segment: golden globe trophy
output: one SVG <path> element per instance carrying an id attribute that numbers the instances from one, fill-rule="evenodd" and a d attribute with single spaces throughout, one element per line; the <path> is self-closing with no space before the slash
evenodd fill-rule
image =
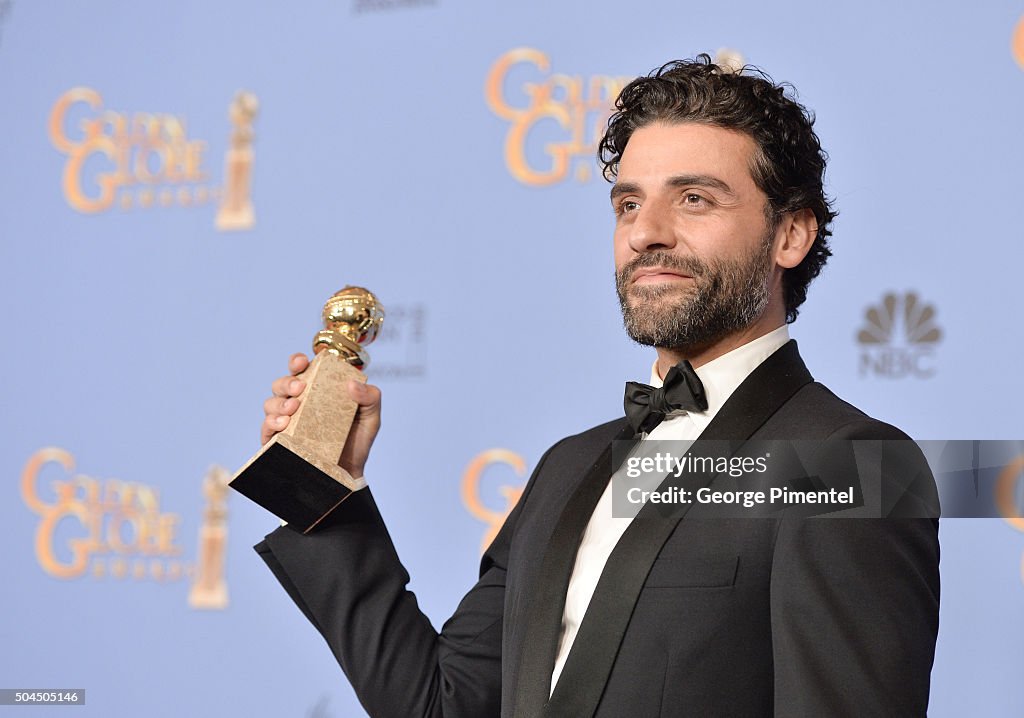
<path id="1" fill-rule="evenodd" d="M 358 407 L 348 394 L 346 386 L 349 380 L 367 381 L 362 371 L 370 360 L 363 347 L 374 340 L 383 322 L 384 309 L 372 293 L 360 287 L 347 286 L 329 298 L 323 309 L 324 329 L 318 332 L 313 342 L 314 358 L 307 369 L 297 376 L 306 382 L 300 406 L 285 429 L 275 435 L 236 474 L 230 483 L 231 487 L 305 533 L 309 532 L 360 486 L 338 463 Z"/>

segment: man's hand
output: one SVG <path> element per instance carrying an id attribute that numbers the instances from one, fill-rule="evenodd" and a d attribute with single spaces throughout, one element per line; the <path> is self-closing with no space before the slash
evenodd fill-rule
<path id="1" fill-rule="evenodd" d="M 381 424 L 381 393 L 377 387 L 351 379 L 346 387 L 350 396 L 359 406 L 345 446 L 338 464 L 354 478 L 363 478 L 365 462 Z M 264 402 L 265 418 L 261 428 L 261 443 L 265 444 L 277 433 L 285 429 L 301 403 L 301 395 L 306 387 L 306 382 L 296 377 L 309 367 L 309 360 L 304 354 L 298 353 L 291 356 L 289 363 L 290 374 L 274 381 L 272 385 L 272 396 Z"/>

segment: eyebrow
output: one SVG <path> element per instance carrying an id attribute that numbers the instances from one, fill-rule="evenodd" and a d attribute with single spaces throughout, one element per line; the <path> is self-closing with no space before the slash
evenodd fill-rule
<path id="1" fill-rule="evenodd" d="M 718 190 L 734 196 L 732 188 L 725 181 L 710 175 L 677 175 L 667 179 L 665 185 L 672 188 L 679 188 L 693 186 L 706 187 Z M 614 201 L 617 197 L 627 194 L 640 192 L 640 185 L 630 182 L 619 182 L 611 187 L 610 198 Z"/>

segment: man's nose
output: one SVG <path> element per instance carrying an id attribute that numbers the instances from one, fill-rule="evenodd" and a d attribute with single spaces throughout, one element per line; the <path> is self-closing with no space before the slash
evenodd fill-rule
<path id="1" fill-rule="evenodd" d="M 670 212 L 657 201 L 648 201 L 638 209 L 630 230 L 628 241 L 630 248 L 634 251 L 640 253 L 654 250 L 674 248 L 676 244 Z"/>

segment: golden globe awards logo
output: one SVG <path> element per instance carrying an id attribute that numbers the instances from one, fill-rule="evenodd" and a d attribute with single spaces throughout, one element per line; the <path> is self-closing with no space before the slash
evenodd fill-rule
<path id="1" fill-rule="evenodd" d="M 53 578 L 68 580 L 83 578 L 149 580 L 170 584 L 187 579 L 192 582 L 188 600 L 192 608 L 221 609 L 227 607 L 228 597 L 225 575 L 227 471 L 220 467 L 212 467 L 205 478 L 203 488 L 206 503 L 200 528 L 197 561 L 185 562 L 178 542 L 181 519 L 179 514 L 161 511 L 158 489 L 146 484 L 112 479 L 102 480 L 75 472 L 74 455 L 64 449 L 49 447 L 38 451 L 30 457 L 22 473 L 20 487 L 23 501 L 39 518 L 34 540 L 34 551 L 40 567 Z"/>
<path id="2" fill-rule="evenodd" d="M 524 485 L 500 485 L 497 490 L 501 500 L 492 502 L 484 500 L 481 494 L 481 482 L 488 469 L 497 465 L 502 465 L 512 470 L 517 477 L 525 477 L 526 465 L 522 456 L 510 450 L 496 448 L 483 451 L 472 460 L 464 472 L 461 487 L 462 500 L 465 507 L 474 517 L 488 525 L 481 542 L 481 553 L 485 550 L 495 538 L 508 515 L 516 505 L 524 490 Z"/>
<path id="3" fill-rule="evenodd" d="M 857 342 L 861 345 L 860 376 L 871 375 L 890 378 L 916 377 L 929 378 L 935 374 L 935 348 L 942 338 L 942 332 L 935 322 L 936 311 L 934 306 L 921 301 L 915 292 L 909 291 L 902 294 L 886 293 L 879 304 L 868 307 L 865 313 L 865 322 L 857 335 Z"/>
<path id="4" fill-rule="evenodd" d="M 507 51 L 491 67 L 485 83 L 485 99 L 490 111 L 509 123 L 504 150 L 505 161 L 510 174 L 521 183 L 532 186 L 546 186 L 565 181 L 571 177 L 583 183 L 592 177 L 597 144 L 602 136 L 615 99 L 621 90 L 632 78 L 601 75 L 588 76 L 553 73 L 549 56 L 541 50 L 524 47 Z"/>
<path id="5" fill-rule="evenodd" d="M 224 160 L 224 180 L 220 185 L 212 181 L 206 166 L 207 142 L 189 137 L 185 117 L 163 113 L 139 112 L 129 113 L 106 108 L 100 92 L 88 87 L 76 87 L 62 94 L 52 107 L 48 122 L 49 139 L 56 149 L 66 156 L 61 182 L 64 198 L 72 208 L 88 215 L 117 209 L 124 211 L 157 207 L 194 207 L 217 203 L 216 227 L 223 230 L 239 230 L 253 227 L 255 220 L 250 196 L 253 159 L 253 124 L 258 108 L 257 99 L 250 93 L 240 92 L 230 104 L 228 113 L 232 128 Z"/>
<path id="6" fill-rule="evenodd" d="M 550 57 L 538 48 L 521 47 L 506 52 L 492 66 L 485 81 L 485 100 L 489 109 L 500 118 L 510 123 L 505 142 L 504 155 L 508 171 L 519 182 L 532 186 L 548 186 L 573 178 L 579 182 L 586 182 L 594 176 L 594 159 L 616 99 L 623 88 L 635 78 L 628 76 L 593 75 L 587 76 L 553 72 Z M 722 48 L 715 53 L 714 62 L 728 72 L 739 72 L 746 62 L 738 50 Z"/>
<path id="7" fill-rule="evenodd" d="M 1014 29 L 1011 41 L 1011 50 L 1015 60 L 1022 69 L 1024 69 L 1024 17 L 1020 17 Z"/>
<path id="8" fill-rule="evenodd" d="M 999 512 L 1010 526 L 1020 532 L 1024 532 L 1024 508 L 1024 455 L 1021 455 L 1008 464 L 1001 472 L 997 480 L 995 500 Z M 1024 555 L 1021 557 L 1020 576 L 1024 583 Z"/>

